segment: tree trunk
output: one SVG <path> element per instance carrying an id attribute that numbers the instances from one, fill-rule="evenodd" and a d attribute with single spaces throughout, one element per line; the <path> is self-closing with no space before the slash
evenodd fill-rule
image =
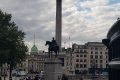
<path id="1" fill-rule="evenodd" d="M 0 80 L 2 80 L 2 65 L 0 65 L 0 72 L 1 70 L 0 75 Z"/>
<path id="2" fill-rule="evenodd" d="M 10 63 L 10 67 L 9 76 L 9 80 L 12 80 L 12 73 L 11 75 L 12 71 L 12 67 Z"/>
<path id="3" fill-rule="evenodd" d="M 4 80 L 5 80 L 6 75 L 5 70 L 4 68 Z"/>

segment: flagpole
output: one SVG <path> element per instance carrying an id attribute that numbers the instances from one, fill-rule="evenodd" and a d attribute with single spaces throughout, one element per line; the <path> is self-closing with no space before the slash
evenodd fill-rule
<path id="1" fill-rule="evenodd" d="M 70 47 L 70 35 L 69 37 L 69 49 Z"/>

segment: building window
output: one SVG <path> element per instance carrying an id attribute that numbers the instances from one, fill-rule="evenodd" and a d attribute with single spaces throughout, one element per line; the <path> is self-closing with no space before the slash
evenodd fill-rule
<path id="1" fill-rule="evenodd" d="M 79 57 L 79 55 L 76 55 L 76 57 Z"/>
<path id="2" fill-rule="evenodd" d="M 83 51 L 84 50 L 80 50 L 81 54 Z"/>
<path id="3" fill-rule="evenodd" d="M 107 59 L 106 62 L 107 63 L 108 63 Z"/>
<path id="4" fill-rule="evenodd" d="M 85 53 L 88 51 L 84 50 Z"/>
<path id="5" fill-rule="evenodd" d="M 95 52 L 95 54 L 98 54 L 98 52 Z"/>
<path id="6" fill-rule="evenodd" d="M 87 62 L 86 58 L 85 60 L 84 58 L 84 62 Z"/>
<path id="7" fill-rule="evenodd" d="M 76 62 L 79 62 L 79 59 L 76 59 Z"/>
<path id="8" fill-rule="evenodd" d="M 90 49 L 93 50 L 93 48 Z"/>
<path id="9" fill-rule="evenodd" d="M 105 57 L 108 58 L 108 56 Z"/>
<path id="10" fill-rule="evenodd" d="M 76 68 L 79 68 L 79 64 L 76 64 Z"/>
<path id="11" fill-rule="evenodd" d="M 102 52 L 99 53 L 102 54 Z"/>
<path id="12" fill-rule="evenodd" d="M 104 56 L 100 55 L 100 59 L 104 58 L 102 57 Z"/>
<path id="13" fill-rule="evenodd" d="M 80 68 L 83 68 L 83 66 L 84 65 L 80 64 Z"/>
<path id="14" fill-rule="evenodd" d="M 105 52 L 105 54 L 108 54 L 108 52 Z"/>
<path id="15" fill-rule="evenodd" d="M 108 68 L 108 64 L 106 64 L 106 68 Z"/>
<path id="16" fill-rule="evenodd" d="M 95 59 L 98 59 L 98 57 L 99 56 L 95 55 Z"/>
<path id="17" fill-rule="evenodd" d="M 79 50 L 76 51 L 79 52 Z"/>
<path id="18" fill-rule="evenodd" d="M 81 60 L 80 58 L 80 62 L 83 62 L 82 58 Z"/>
<path id="19" fill-rule="evenodd" d="M 97 59 L 95 62 L 98 63 Z"/>
<path id="20" fill-rule="evenodd" d="M 84 55 L 85 58 L 87 55 Z"/>
<path id="21" fill-rule="evenodd" d="M 90 53 L 93 54 L 93 52 Z"/>
<path id="22" fill-rule="evenodd" d="M 104 61 L 100 60 L 100 64 L 101 63 Z"/>
<path id="23" fill-rule="evenodd" d="M 84 64 L 84 68 L 86 68 L 86 64 Z"/>
<path id="24" fill-rule="evenodd" d="M 93 59 L 93 55 L 90 55 L 90 58 Z"/>
<path id="25" fill-rule="evenodd" d="M 98 50 L 98 48 L 95 48 L 95 50 Z"/>
<path id="26" fill-rule="evenodd" d="M 80 57 L 83 57 L 83 55 L 80 55 Z"/>
<path id="27" fill-rule="evenodd" d="M 70 65 L 72 66 L 72 62 Z"/>
<path id="28" fill-rule="evenodd" d="M 92 63 L 93 63 L 93 60 L 89 61 Z"/>

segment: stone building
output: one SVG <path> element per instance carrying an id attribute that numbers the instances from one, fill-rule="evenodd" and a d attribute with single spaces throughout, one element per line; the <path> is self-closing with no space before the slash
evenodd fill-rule
<path id="1" fill-rule="evenodd" d="M 102 70 L 107 68 L 108 60 L 108 55 L 107 48 L 100 42 L 89 42 L 83 45 L 75 44 L 74 45 L 73 43 L 72 48 L 68 48 L 68 49 L 64 51 L 59 53 L 58 58 L 61 60 L 63 68 L 64 73 L 68 75 L 70 74 L 74 75 L 72 74 L 83 74 L 92 73 L 94 69 L 96 73 L 96 74 L 102 72 Z M 18 63 L 17 68 L 22 69 L 26 71 L 26 73 L 31 74 L 37 74 L 41 72 L 42 71 L 44 71 L 44 62 L 47 57 L 48 59 L 48 53 L 46 53 L 42 51 L 40 52 L 36 46 L 37 45 L 33 45 L 29 54 L 27 54 L 27 58 L 26 61 L 21 64 L 19 64 Z"/>
<path id="2" fill-rule="evenodd" d="M 28 68 L 28 72 L 29 74 L 33 73 L 31 74 L 36 73 L 41 73 L 39 72 L 44 71 L 44 63 L 46 58 L 48 58 L 48 52 L 40 51 L 38 51 L 38 47 L 37 49 L 36 45 L 32 45 L 34 46 L 32 47 L 30 53 L 27 57 L 26 63 Z M 61 64 L 64 71 L 64 64 L 65 52 L 60 52 L 58 56 L 58 57 L 61 61 L 62 63 Z M 55 58 L 55 54 L 53 53 L 52 52 L 53 58 Z"/>
<path id="3" fill-rule="evenodd" d="M 67 51 L 65 55 L 64 62 L 64 73 L 67 74 L 75 74 L 75 69 L 74 66 L 75 68 L 74 63 L 74 59 L 72 51 Z"/>
<path id="4" fill-rule="evenodd" d="M 31 52 L 30 53 L 27 57 L 27 61 L 28 65 L 27 64 L 28 68 L 28 73 L 39 73 L 44 70 L 44 66 L 45 54 L 44 52 L 39 52 L 37 47 L 35 46 L 37 45 L 33 45 L 32 49 L 31 47 Z"/>
<path id="5" fill-rule="evenodd" d="M 65 73 L 68 74 L 85 74 L 95 72 L 97 74 L 101 73 L 101 72 L 107 68 L 108 62 L 108 52 L 106 47 L 100 42 L 89 42 L 84 45 L 74 44 L 73 43 L 72 47 L 71 51 L 70 51 L 66 53 L 65 64 Z M 94 70 L 96 71 L 93 71 Z"/>
<path id="6" fill-rule="evenodd" d="M 89 59 L 88 64 L 89 72 L 92 73 L 95 68 L 95 73 L 99 74 L 100 73 L 108 67 L 108 51 L 106 46 L 100 42 L 89 42 L 84 45 L 86 45 L 88 49 L 87 48 L 88 56 L 88 61 Z"/>

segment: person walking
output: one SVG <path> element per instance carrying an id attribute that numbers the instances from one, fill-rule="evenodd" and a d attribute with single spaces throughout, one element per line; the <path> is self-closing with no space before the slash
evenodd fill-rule
<path id="1" fill-rule="evenodd" d="M 34 79 L 35 80 L 39 80 L 39 76 L 37 74 Z"/>
<path id="2" fill-rule="evenodd" d="M 62 80 L 68 80 L 67 76 L 64 74 L 62 76 Z"/>

